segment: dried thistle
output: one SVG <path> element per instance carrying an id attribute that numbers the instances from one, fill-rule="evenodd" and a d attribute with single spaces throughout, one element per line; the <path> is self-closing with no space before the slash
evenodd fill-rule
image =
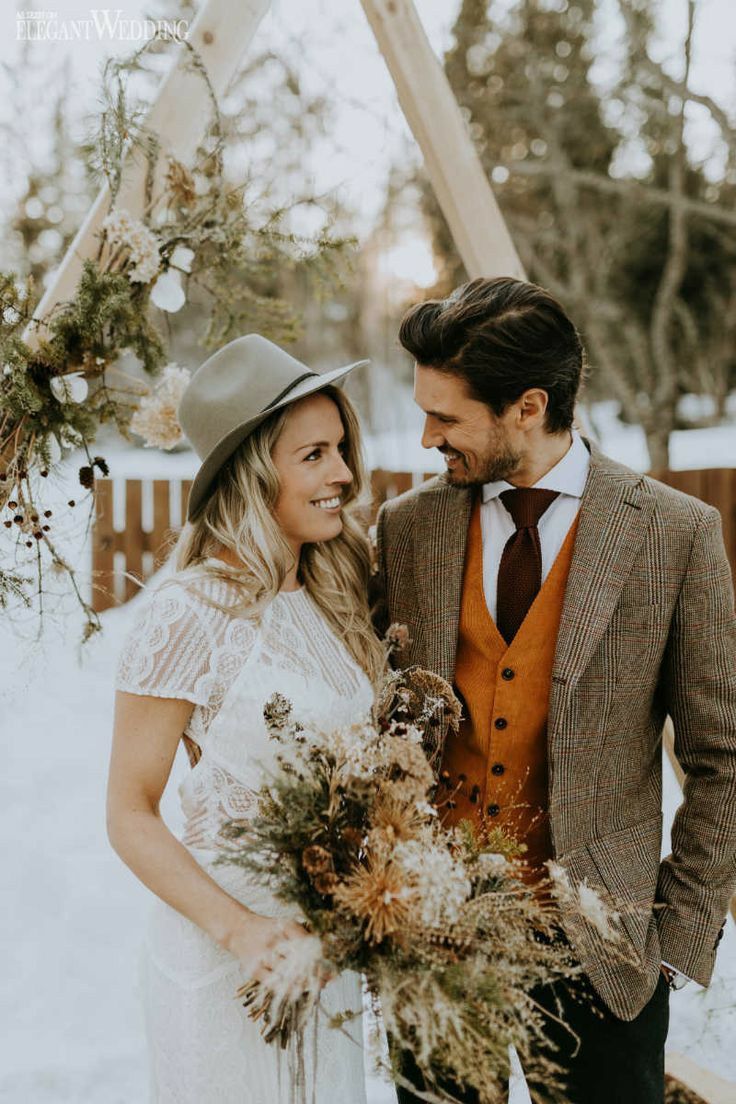
<path id="1" fill-rule="evenodd" d="M 364 923 L 365 938 L 370 943 L 379 944 L 388 936 L 400 936 L 409 923 L 411 916 L 411 891 L 400 868 L 378 855 L 373 854 L 336 888 L 334 895 L 337 904 L 350 912 Z"/>
<path id="2" fill-rule="evenodd" d="M 416 838 L 426 823 L 426 815 L 417 809 L 416 803 L 400 800 L 393 789 L 389 792 L 381 791 L 373 805 L 372 816 L 373 828 L 385 834 L 386 838 L 396 841 L 403 841 Z"/>

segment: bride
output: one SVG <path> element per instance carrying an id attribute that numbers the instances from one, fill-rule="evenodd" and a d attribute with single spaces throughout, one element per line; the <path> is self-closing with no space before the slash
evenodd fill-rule
<path id="1" fill-rule="evenodd" d="M 235 995 L 238 988 L 262 969 L 277 945 L 306 938 L 298 917 L 234 865 L 218 864 L 218 831 L 226 821 L 248 817 L 270 753 L 262 706 L 277 690 L 293 702 L 295 715 L 324 726 L 350 723 L 368 712 L 384 656 L 371 628 L 366 600 L 369 560 L 368 542 L 354 514 L 364 482 L 357 417 L 338 384 L 355 365 L 318 375 L 257 334 L 232 341 L 203 364 L 190 383 L 179 410 L 182 424 L 202 463 L 192 487 L 186 524 L 176 548 L 176 571 L 147 600 L 124 646 L 118 671 L 114 737 L 108 787 L 108 833 L 114 850 L 156 896 L 142 961 L 142 981 L 153 1100 L 165 1104 L 289 1104 L 307 1085 L 307 1098 L 319 1104 L 362 1104 L 365 1099 L 360 1015 L 338 1030 L 329 1028 L 329 1016 L 362 1007 L 359 977 L 346 973 L 325 985 L 316 1022 L 298 1053 L 267 1045 Z M 194 766 L 179 789 L 186 826 L 178 839 L 162 821 L 158 807 L 181 739 Z"/>

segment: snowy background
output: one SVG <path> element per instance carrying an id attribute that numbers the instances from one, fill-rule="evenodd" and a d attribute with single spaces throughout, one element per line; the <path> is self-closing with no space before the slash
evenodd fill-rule
<path id="1" fill-rule="evenodd" d="M 104 631 L 80 654 L 78 621 L 73 614 L 48 621 L 42 640 L 33 640 L 33 623 L 0 627 L 1 664 L 0 715 L 4 739 L 0 827 L 6 850 L 6 895 L 1 931 L 6 951 L 2 996 L 2 1059 L 0 1063 L 0 1101 L 15 1104 L 135 1104 L 147 1099 L 144 1039 L 136 992 L 137 955 L 150 897 L 110 849 L 105 834 L 105 785 L 110 744 L 114 670 L 118 651 L 134 610 L 135 602 L 103 614 Z M 736 1015 L 732 996 L 736 982 L 736 930 L 729 918 L 713 983 L 707 992 L 692 985 L 672 997 L 669 1049 L 687 1056 L 734 1084 L 731 1100 L 736 1101 Z M 736 466 L 736 434 L 731 427 L 674 434 L 672 467 L 721 466 Z M 620 427 L 610 404 L 594 408 L 593 419 L 606 452 L 637 468 L 647 466 L 646 448 L 640 430 Z M 196 465 L 191 454 L 168 456 L 140 450 L 110 457 L 114 476 L 186 477 Z M 419 434 L 413 431 L 368 443 L 372 463 L 429 470 L 433 454 L 412 450 Z M 177 762 L 162 806 L 165 820 L 175 830 L 179 821 L 175 788 L 187 767 L 183 756 Z M 665 825 L 669 825 L 681 797 L 669 764 L 665 762 Z M 387 1104 L 394 1100 L 392 1088 L 371 1080 L 371 1104 Z M 70 463 L 69 484 L 60 476 L 56 492 L 61 502 L 70 496 L 75 468 Z M 77 532 L 76 562 L 84 566 L 87 549 Z M 662 850 L 670 849 L 666 832 Z"/>

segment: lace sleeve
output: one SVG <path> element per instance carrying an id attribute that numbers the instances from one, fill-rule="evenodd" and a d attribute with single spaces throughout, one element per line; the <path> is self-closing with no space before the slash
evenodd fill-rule
<path id="1" fill-rule="evenodd" d="M 115 685 L 118 690 L 141 695 L 183 699 L 201 706 L 208 704 L 212 691 L 212 655 L 216 646 L 210 614 L 220 612 L 211 610 L 193 595 L 185 586 L 178 583 L 168 583 L 156 591 L 136 617 L 125 641 L 119 660 Z"/>

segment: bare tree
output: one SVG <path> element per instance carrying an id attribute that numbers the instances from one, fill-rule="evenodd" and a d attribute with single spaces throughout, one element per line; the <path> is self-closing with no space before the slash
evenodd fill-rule
<path id="1" fill-rule="evenodd" d="M 736 131 L 726 109 L 691 88 L 691 63 L 697 0 L 688 0 L 686 29 L 676 76 L 653 57 L 654 11 L 648 0 L 617 0 L 624 30 L 624 58 L 619 80 L 606 99 L 590 77 L 597 3 L 585 0 L 558 12 L 536 0 L 521 0 L 509 11 L 485 0 L 463 0 L 446 66 L 528 272 L 566 304 L 583 332 L 591 359 L 593 393 L 618 398 L 625 419 L 641 424 L 646 432 L 652 470 L 667 469 L 670 432 L 679 426 L 678 405 L 683 394 L 694 391 L 712 396 L 721 416 L 734 374 L 736 217 L 734 213 Z M 725 166 L 716 182 L 693 159 L 686 142 L 687 115 L 693 108 L 709 116 L 725 154 Z M 440 251 L 447 251 L 447 238 L 438 219 L 436 240 Z M 646 168 L 635 173 L 633 153 L 646 154 Z M 451 259 L 449 271 L 453 278 L 460 276 Z"/>

